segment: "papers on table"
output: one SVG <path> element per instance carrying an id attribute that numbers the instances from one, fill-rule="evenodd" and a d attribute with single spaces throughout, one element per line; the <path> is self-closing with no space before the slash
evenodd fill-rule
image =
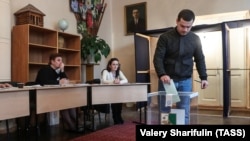
<path id="1" fill-rule="evenodd" d="M 59 85 L 45 85 L 42 87 L 59 87 L 61 85 L 57 84 Z"/>
<path id="2" fill-rule="evenodd" d="M 16 87 L 7 87 L 3 88 L 0 88 L 0 90 L 11 89 L 16 89 Z"/>
<path id="3" fill-rule="evenodd" d="M 55 85 L 44 85 L 44 87 L 68 87 L 81 86 L 87 86 L 90 84 L 80 83 L 78 84 L 69 84 Z"/>
<path id="4" fill-rule="evenodd" d="M 84 83 L 81 83 L 77 84 L 73 84 L 73 86 L 88 86 L 90 84 Z"/>
<path id="5" fill-rule="evenodd" d="M 22 88 L 14 87 L 6 87 L 4 88 L 0 88 L 0 91 L 9 91 L 21 89 Z"/>
<path id="6" fill-rule="evenodd" d="M 42 86 L 38 84 L 39 85 L 36 85 L 24 86 L 24 88 L 31 88 L 42 87 Z"/>

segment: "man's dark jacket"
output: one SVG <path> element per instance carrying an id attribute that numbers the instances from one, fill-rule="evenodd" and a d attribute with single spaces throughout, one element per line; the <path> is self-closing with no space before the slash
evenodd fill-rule
<path id="1" fill-rule="evenodd" d="M 183 36 L 179 35 L 180 34 L 176 31 L 176 27 L 162 34 L 159 38 L 155 52 L 153 61 L 156 72 L 159 78 L 164 75 L 168 75 L 173 79 L 177 81 L 179 80 L 183 80 L 189 78 L 191 78 L 193 71 L 193 66 L 195 61 L 197 71 L 198 71 L 200 79 L 203 80 L 207 80 L 206 66 L 205 62 L 205 58 L 202 51 L 202 47 L 200 39 L 197 35 L 190 31 L 187 35 Z"/>

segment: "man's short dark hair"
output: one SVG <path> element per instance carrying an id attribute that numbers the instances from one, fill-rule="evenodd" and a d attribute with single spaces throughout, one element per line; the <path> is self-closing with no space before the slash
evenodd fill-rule
<path id="1" fill-rule="evenodd" d="M 56 59 L 54 58 L 61 57 L 62 57 L 62 54 L 58 53 L 54 53 L 50 55 L 49 59 L 49 63 L 47 64 L 51 64 L 51 61 L 54 60 Z"/>
<path id="2" fill-rule="evenodd" d="M 194 22 L 195 18 L 195 15 L 193 11 L 189 9 L 184 9 L 180 11 L 177 18 L 178 22 L 181 18 L 186 21 L 190 21 L 193 20 Z"/>

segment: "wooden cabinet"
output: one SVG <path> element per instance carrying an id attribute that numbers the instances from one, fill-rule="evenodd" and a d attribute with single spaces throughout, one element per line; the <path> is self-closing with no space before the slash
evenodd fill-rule
<path id="1" fill-rule="evenodd" d="M 25 82 L 31 81 L 35 81 L 36 76 L 39 69 L 44 66 L 48 64 L 50 54 L 55 53 L 61 53 L 63 56 L 63 61 L 65 64 L 65 71 L 70 81 L 81 82 L 81 75 L 80 42 L 80 36 L 57 31 L 40 27 L 34 25 L 26 24 L 24 25 L 18 25 L 13 27 L 12 34 L 12 40 L 11 63 L 11 77 L 12 81 Z M 62 42 L 63 46 L 59 45 L 59 38 Z"/>
<path id="2" fill-rule="evenodd" d="M 61 47 L 58 48 L 58 52 L 63 55 L 63 60 L 66 66 L 65 69 L 65 73 L 66 71 L 67 75 L 71 81 L 80 82 L 81 82 L 81 60 L 80 43 L 80 36 L 76 35 L 69 34 L 62 32 L 58 32 L 58 35 L 64 39 L 64 45 L 61 49 Z"/>

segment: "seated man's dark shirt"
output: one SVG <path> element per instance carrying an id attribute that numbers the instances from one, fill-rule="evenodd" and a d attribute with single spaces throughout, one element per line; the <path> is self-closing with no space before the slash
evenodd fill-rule
<path id="1" fill-rule="evenodd" d="M 64 72 L 59 71 L 58 73 L 50 66 L 48 64 L 48 66 L 41 68 L 38 73 L 35 81 L 37 82 L 35 83 L 42 85 L 42 86 L 48 84 L 52 84 L 50 85 L 56 84 L 54 85 L 59 84 L 59 80 L 63 78 L 67 78 L 66 73 Z"/>

